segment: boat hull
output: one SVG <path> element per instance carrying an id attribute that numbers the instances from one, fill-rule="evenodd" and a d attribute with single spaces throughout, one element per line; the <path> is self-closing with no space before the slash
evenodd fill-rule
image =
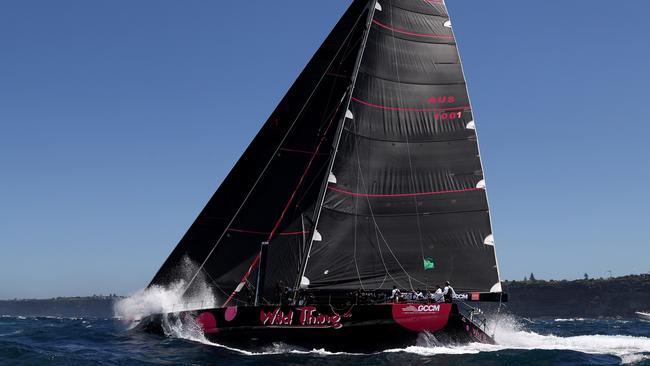
<path id="1" fill-rule="evenodd" d="M 142 320 L 140 327 L 150 332 L 165 333 L 165 322 L 198 327 L 210 341 L 228 346 L 247 349 L 263 347 L 276 343 L 281 343 L 308 349 L 324 349 L 330 351 L 371 352 L 394 348 L 401 348 L 425 342 L 431 344 L 467 343 L 471 342 L 494 343 L 493 339 L 485 333 L 484 329 L 459 312 L 457 305 L 449 303 L 437 304 L 399 304 L 356 305 L 336 309 L 330 305 L 308 306 L 253 306 L 206 309 L 154 315 Z"/>

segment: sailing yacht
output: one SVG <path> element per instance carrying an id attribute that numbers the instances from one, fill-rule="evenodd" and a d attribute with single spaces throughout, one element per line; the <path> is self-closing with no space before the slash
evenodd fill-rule
<path id="1" fill-rule="evenodd" d="M 350 351 L 371 351 L 413 345 L 423 333 L 440 341 L 494 343 L 484 315 L 473 303 L 507 301 L 500 279 L 475 122 L 461 62 L 447 9 L 442 0 L 354 0 L 150 283 L 150 286 L 167 286 L 180 280 L 177 269 L 186 258 L 198 265 L 186 282 L 185 293 L 188 297 L 207 284 L 218 296 L 217 305 L 153 315 L 143 320 L 141 328 L 161 332 L 165 319 L 198 324 L 208 339 L 235 346 L 281 342 L 303 347 Z M 410 296 L 414 293 L 430 293 L 448 280 L 454 288 L 445 301 L 437 303 L 427 296 Z M 395 288 L 403 296 L 391 296 Z"/>

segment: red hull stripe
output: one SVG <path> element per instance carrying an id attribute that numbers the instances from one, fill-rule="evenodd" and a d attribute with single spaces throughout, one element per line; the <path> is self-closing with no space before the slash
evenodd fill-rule
<path id="1" fill-rule="evenodd" d="M 373 198 L 380 197 L 403 197 L 424 196 L 439 195 L 446 194 L 467 192 L 478 191 L 484 190 L 480 188 L 475 188 L 455 190 L 440 191 L 424 192 L 408 193 L 388 194 L 374 194 L 358 193 L 354 192 L 346 191 L 342 189 L 331 186 L 327 188 L 333 191 L 352 196 L 361 197 L 369 197 Z"/>
<path id="2" fill-rule="evenodd" d="M 376 20 L 373 20 L 373 23 L 382 28 L 387 29 L 394 32 L 413 36 L 433 38 L 448 39 L 452 39 L 455 38 L 451 35 L 431 34 L 411 32 L 409 31 L 398 29 L 391 27 Z"/>
<path id="3" fill-rule="evenodd" d="M 470 105 L 456 107 L 446 108 L 409 108 L 393 107 L 374 104 L 352 97 L 351 99 L 356 102 L 370 107 L 388 110 L 401 111 L 429 112 L 436 112 L 457 111 L 470 109 Z"/>

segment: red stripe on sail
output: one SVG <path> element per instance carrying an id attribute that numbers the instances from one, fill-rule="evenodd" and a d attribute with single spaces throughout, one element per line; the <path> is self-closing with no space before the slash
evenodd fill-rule
<path id="1" fill-rule="evenodd" d="M 399 29 L 391 27 L 376 20 L 373 20 L 373 23 L 385 29 L 399 33 L 413 36 L 433 38 L 448 39 L 452 39 L 455 38 L 451 35 L 434 34 L 418 33 Z"/>
<path id="2" fill-rule="evenodd" d="M 428 112 L 436 112 L 455 111 L 471 109 L 469 105 L 456 107 L 444 108 L 410 108 L 394 107 L 379 105 L 371 103 L 352 97 L 351 99 L 356 102 L 370 107 L 388 110 L 403 111 Z"/>

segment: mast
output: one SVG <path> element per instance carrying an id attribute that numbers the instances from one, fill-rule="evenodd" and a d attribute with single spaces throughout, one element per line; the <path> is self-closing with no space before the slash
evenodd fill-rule
<path id="1" fill-rule="evenodd" d="M 309 239 L 309 245 L 303 263 L 297 283 L 298 285 L 294 290 L 299 288 L 303 278 L 308 264 L 319 222 L 327 190 L 328 183 L 330 176 L 336 157 L 342 134 L 345 123 L 349 116 L 348 113 L 352 96 L 358 75 L 361 63 L 366 46 L 372 22 L 377 5 L 378 0 L 369 0 L 369 11 L 361 46 L 356 59 L 350 86 L 346 92 L 344 113 L 338 124 L 336 134 L 336 138 L 330 160 L 328 164 L 317 202 L 318 202 L 318 208 L 312 232 Z"/>
<path id="2" fill-rule="evenodd" d="M 257 306 L 260 304 L 262 295 L 264 290 L 264 284 L 266 272 L 267 260 L 267 256 L 269 241 L 265 241 L 261 243 L 260 256 L 260 261 L 256 284 L 255 302 L 254 305 Z"/>

